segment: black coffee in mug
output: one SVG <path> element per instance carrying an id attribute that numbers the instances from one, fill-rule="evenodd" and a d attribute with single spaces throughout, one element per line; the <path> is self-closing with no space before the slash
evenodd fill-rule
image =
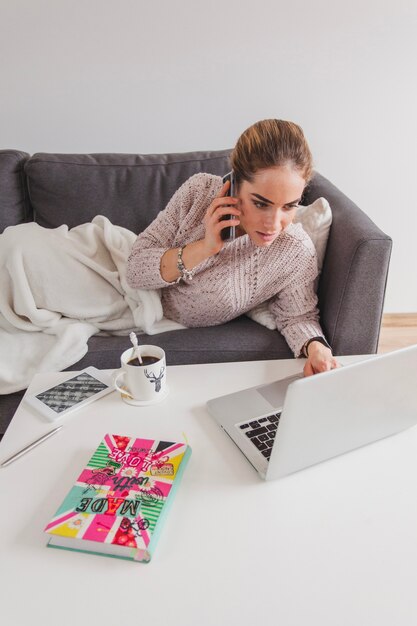
<path id="1" fill-rule="evenodd" d="M 133 358 L 133 359 L 128 361 L 127 363 L 128 365 L 137 366 L 148 366 L 153 364 L 159 361 L 161 359 L 158 357 L 145 355 L 141 355 L 142 364 L 137 357 Z"/>

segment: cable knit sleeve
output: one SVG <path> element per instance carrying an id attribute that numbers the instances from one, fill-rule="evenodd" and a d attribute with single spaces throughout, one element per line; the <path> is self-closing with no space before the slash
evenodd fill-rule
<path id="1" fill-rule="evenodd" d="M 296 258 L 296 268 L 290 282 L 269 302 L 269 309 L 276 319 L 277 328 L 282 334 L 296 357 L 301 355 L 302 348 L 307 340 L 316 336 L 324 336 L 319 321 L 318 301 L 314 286 L 314 280 L 318 274 L 316 253 L 305 248 Z"/>
<path id="2" fill-rule="evenodd" d="M 178 237 L 181 237 L 183 229 L 182 225 L 188 221 L 186 216 L 189 216 L 191 221 L 196 220 L 192 210 L 195 205 L 196 196 L 200 201 L 197 206 L 201 206 L 201 197 L 206 195 L 207 182 L 204 174 L 197 174 L 186 180 L 183 184 L 174 194 L 165 209 L 160 212 L 155 219 L 143 232 L 139 234 L 133 246 L 127 264 L 127 282 L 132 288 L 153 289 L 163 288 L 175 284 L 164 281 L 160 272 L 160 265 L 161 259 L 166 250 L 183 244 L 178 244 Z"/>

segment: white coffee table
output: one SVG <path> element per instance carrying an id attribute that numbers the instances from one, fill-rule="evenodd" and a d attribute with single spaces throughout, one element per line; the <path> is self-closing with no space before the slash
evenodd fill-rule
<path id="1" fill-rule="evenodd" d="M 286 626 L 411 626 L 417 624 L 417 428 L 277 481 L 264 483 L 229 439 L 209 417 L 204 402 L 210 397 L 288 375 L 301 369 L 303 360 L 290 360 L 168 367 L 169 396 L 162 404 L 147 408 L 129 407 L 115 392 L 66 419 L 62 431 L 0 472 L 0 623 L 15 626 L 63 624 L 158 625 L 199 626 L 271 624 Z M 74 552 L 47 549 L 43 529 L 105 432 L 181 441 L 184 432 L 194 451 L 151 563 L 147 565 Z M 22 403 L 0 445 L 0 461 L 52 427 Z M 31 386 L 32 392 L 65 377 L 65 373 L 37 376 Z"/>

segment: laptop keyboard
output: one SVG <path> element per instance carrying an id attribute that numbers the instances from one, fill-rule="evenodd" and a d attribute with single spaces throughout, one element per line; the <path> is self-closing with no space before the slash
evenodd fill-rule
<path id="1" fill-rule="evenodd" d="M 282 413 L 276 413 L 248 422 L 237 424 L 237 427 L 244 432 L 244 433 L 262 454 L 269 461 L 281 414 Z"/>

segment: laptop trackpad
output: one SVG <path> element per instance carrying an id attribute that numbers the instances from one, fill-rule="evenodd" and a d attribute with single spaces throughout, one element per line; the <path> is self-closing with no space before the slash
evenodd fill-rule
<path id="1" fill-rule="evenodd" d="M 276 409 L 282 408 L 287 389 L 290 383 L 298 379 L 303 378 L 303 374 L 299 374 L 262 386 L 257 389 L 258 393 L 272 405 Z"/>

